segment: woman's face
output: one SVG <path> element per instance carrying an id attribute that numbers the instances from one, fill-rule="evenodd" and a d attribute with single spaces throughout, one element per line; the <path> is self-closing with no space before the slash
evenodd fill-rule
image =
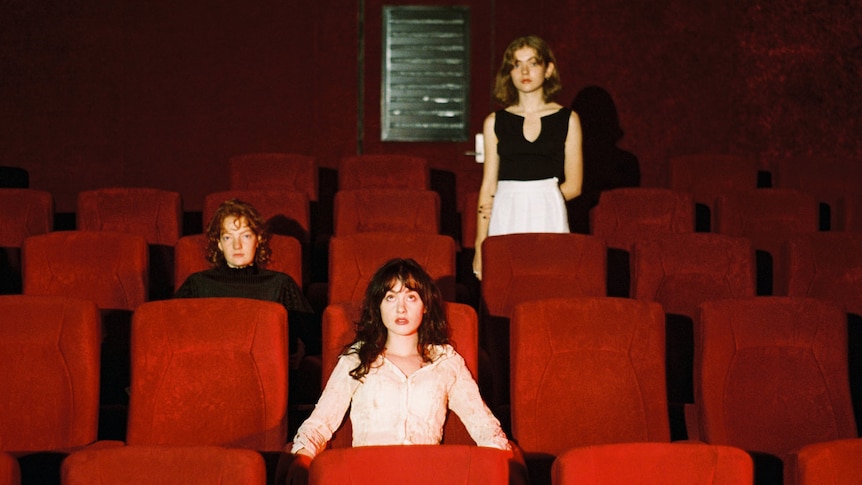
<path id="1" fill-rule="evenodd" d="M 222 252 L 228 266 L 232 268 L 240 268 L 251 265 L 254 262 L 257 248 L 259 241 L 259 237 L 253 232 L 245 218 L 238 218 L 234 216 L 229 216 L 224 219 L 218 246 Z"/>
<path id="2" fill-rule="evenodd" d="M 539 61 L 536 51 L 531 47 L 522 47 L 515 51 L 513 58 L 513 67 L 510 73 L 514 85 L 517 90 L 524 92 L 530 92 L 541 89 L 546 77 L 550 76 L 554 68 L 553 64 L 544 64 Z"/>
<path id="3" fill-rule="evenodd" d="M 401 281 L 397 281 L 393 287 L 385 295 L 380 304 L 380 311 L 383 322 L 390 335 L 410 336 L 418 334 L 418 330 L 422 322 L 425 311 L 425 306 L 418 292 L 407 288 Z"/>

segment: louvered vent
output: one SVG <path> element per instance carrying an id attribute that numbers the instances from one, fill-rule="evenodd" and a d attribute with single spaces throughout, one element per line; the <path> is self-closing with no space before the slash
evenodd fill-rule
<path id="1" fill-rule="evenodd" d="M 442 7 L 389 6 L 383 8 L 383 47 L 382 128 L 381 139 L 385 141 L 466 141 L 469 136 L 468 96 L 469 84 L 469 6 Z"/>

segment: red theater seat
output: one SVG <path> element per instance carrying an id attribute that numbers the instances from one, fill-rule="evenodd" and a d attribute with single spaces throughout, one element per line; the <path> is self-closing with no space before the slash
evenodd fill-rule
<path id="1" fill-rule="evenodd" d="M 20 485 L 21 481 L 21 474 L 20 467 L 17 460 L 11 454 L 0 452 L 0 484 L 5 485 Z"/>
<path id="2" fill-rule="evenodd" d="M 437 192 L 429 190 L 401 189 L 387 189 L 376 188 L 372 189 L 339 190 L 335 195 L 333 218 L 335 236 L 343 236 L 363 232 L 406 232 L 428 234 L 438 234 L 440 225 L 440 198 Z"/>
<path id="3" fill-rule="evenodd" d="M 831 159 L 815 156 L 807 157 L 791 157 L 779 159 L 773 162 L 774 182 L 773 186 L 777 188 L 798 190 L 812 196 L 825 211 L 820 213 L 820 228 L 834 230 L 848 230 L 846 223 L 846 208 L 844 198 L 856 194 L 862 186 L 862 161 L 846 159 Z"/>
<path id="4" fill-rule="evenodd" d="M 20 248 L 27 237 L 47 233 L 53 229 L 54 206 L 53 198 L 50 192 L 32 189 L 1 188 L 0 193 L 0 235 L 0 247 L 9 248 Z"/>
<path id="5" fill-rule="evenodd" d="M 132 373 L 127 440 L 129 445 L 214 445 L 278 451 L 286 444 L 288 381 L 287 315 L 285 308 L 276 303 L 242 298 L 201 298 L 159 301 L 144 304 L 135 311 L 132 327 Z"/>
<path id="6" fill-rule="evenodd" d="M 665 369 L 664 314 L 659 303 L 628 299 L 603 297 L 536 300 L 522 303 L 515 307 L 511 325 L 511 384 L 512 438 L 524 452 L 533 483 L 548 483 L 553 459 L 572 447 L 631 442 L 670 442 L 670 433 L 665 385 Z"/>
<path id="7" fill-rule="evenodd" d="M 21 293 L 22 270 L 21 265 L 21 248 L 25 239 L 30 236 L 48 233 L 53 229 L 54 203 L 51 193 L 45 191 L 22 188 L 0 188 L 0 247 L 0 293 L 7 294 L 16 294 Z"/>
<path id="8" fill-rule="evenodd" d="M 844 312 L 829 302 L 806 298 L 778 297 L 754 297 L 706 302 L 701 305 L 695 320 L 695 364 L 694 369 L 695 405 L 699 435 L 694 438 L 713 444 L 733 446 L 782 460 L 795 450 L 811 443 L 857 437 L 849 388 L 847 353 L 847 324 Z"/>
<path id="9" fill-rule="evenodd" d="M 407 155 L 395 154 L 366 154 L 345 157 L 340 160 L 338 171 L 338 190 L 362 189 L 367 188 L 402 188 L 418 190 L 430 190 L 430 168 L 428 162 L 425 158 Z"/>
<path id="10" fill-rule="evenodd" d="M 635 242 L 666 234 L 694 232 L 694 201 L 690 194 L 669 189 L 653 188 L 619 188 L 602 192 L 597 205 L 590 210 L 590 230 L 591 234 L 604 240 L 608 248 L 608 296 L 629 296 L 630 284 L 630 254 Z"/>
<path id="11" fill-rule="evenodd" d="M 312 461 L 309 476 L 309 484 L 314 485 L 345 484 L 364 485 L 399 485 L 408 483 L 412 485 L 454 485 L 459 484 L 508 485 L 514 475 L 511 470 L 512 453 L 498 449 L 464 445 L 412 445 L 408 446 L 373 446 L 325 450 Z"/>
<path id="12" fill-rule="evenodd" d="M 555 297 L 606 296 L 606 246 L 602 240 L 593 236 L 572 233 L 561 234 L 529 233 L 494 236 L 485 239 L 482 246 L 483 274 L 481 285 L 481 310 L 480 322 L 483 348 L 488 352 L 494 378 L 492 400 L 494 405 L 508 403 L 509 343 L 509 321 L 516 305 L 526 301 Z"/>
<path id="13" fill-rule="evenodd" d="M 62 484 L 67 485 L 108 485 L 127 484 L 156 485 L 193 485 L 230 484 L 265 485 L 267 481 L 264 461 L 260 453 L 249 450 L 211 446 L 124 446 L 122 447 L 79 451 L 70 455 L 62 464 Z"/>
<path id="14" fill-rule="evenodd" d="M 132 311 L 148 299 L 148 255 L 147 242 L 142 236 L 123 233 L 102 231 L 59 231 L 27 238 L 24 242 L 22 250 L 23 270 L 23 293 L 30 295 L 59 295 L 91 300 L 101 309 L 123 310 Z"/>
<path id="15" fill-rule="evenodd" d="M 682 411 L 680 404 L 693 402 L 692 380 L 693 350 L 692 321 L 698 305 L 706 300 L 755 296 L 755 257 L 749 239 L 712 233 L 686 233 L 667 235 L 636 242 L 632 254 L 632 298 L 660 302 L 666 314 L 666 327 L 668 387 L 668 397 L 674 411 Z M 684 438 L 683 417 L 679 412 L 675 421 L 675 438 Z"/>
<path id="16" fill-rule="evenodd" d="M 455 301 L 456 288 L 455 281 L 455 241 L 449 236 L 432 234 L 367 232 L 344 236 L 335 236 L 330 239 L 329 262 L 328 303 L 359 301 L 363 299 L 368 282 L 379 267 L 391 258 L 413 258 L 434 278 L 446 301 Z"/>
<path id="17" fill-rule="evenodd" d="M 785 465 L 785 484 L 792 485 L 852 484 L 860 482 L 860 463 L 862 463 L 862 439 L 847 439 L 817 443 L 805 446 L 791 454 Z"/>
<path id="18" fill-rule="evenodd" d="M 758 185 L 759 161 L 753 157 L 714 153 L 700 153 L 673 157 L 669 158 L 669 189 L 692 194 L 696 209 L 696 221 L 699 230 L 707 232 L 714 226 L 713 214 L 716 199 L 720 194 L 756 189 Z"/>
<path id="19" fill-rule="evenodd" d="M 149 188 L 104 188 L 79 192 L 77 203 L 77 226 L 79 230 L 120 232 L 141 235 L 152 245 L 174 246 L 181 235 L 182 227 L 182 203 L 178 192 Z"/>
<path id="20" fill-rule="evenodd" d="M 319 193 L 318 180 L 318 165 L 316 159 L 310 156 L 292 153 L 249 153 L 231 157 L 228 161 L 228 167 L 231 189 L 240 190 L 284 190 L 305 193 L 309 201 L 317 201 Z"/>
<path id="21" fill-rule="evenodd" d="M 10 452 L 70 451 L 96 442 L 99 410 L 99 375 L 101 332 L 99 312 L 94 302 L 60 296 L 0 295 L 0 387 L 4 396 L 0 401 L 0 450 Z"/>
<path id="22" fill-rule="evenodd" d="M 583 447 L 572 449 L 559 456 L 553 466 L 552 485 L 612 485 L 623 484 L 662 485 L 668 484 L 705 485 L 719 484 L 728 485 L 750 485 L 753 481 L 753 465 L 750 456 L 744 451 L 738 448 L 691 443 L 625 443 Z"/>
<path id="23" fill-rule="evenodd" d="M 849 313 L 862 315 L 862 233 L 836 232 L 817 232 L 788 238 L 785 263 L 788 271 L 786 295 L 791 296 L 806 296 L 830 300 L 843 308 Z"/>
<path id="24" fill-rule="evenodd" d="M 124 188 L 107 188 L 84 191 L 78 193 L 76 221 L 78 230 L 120 232 L 144 236 L 149 246 L 149 287 L 148 294 L 151 299 L 162 299 L 170 297 L 174 287 L 173 274 L 174 258 L 173 249 L 182 232 L 182 201 L 178 192 L 149 188 Z"/>
<path id="25" fill-rule="evenodd" d="M 817 203 L 812 196 L 798 191 L 783 189 L 759 189 L 722 195 L 716 200 L 715 225 L 715 232 L 728 235 L 749 238 L 756 253 L 758 295 L 767 295 L 780 294 L 779 291 L 786 286 L 786 269 L 782 264 L 782 248 L 790 236 L 818 231 L 818 215 Z"/>

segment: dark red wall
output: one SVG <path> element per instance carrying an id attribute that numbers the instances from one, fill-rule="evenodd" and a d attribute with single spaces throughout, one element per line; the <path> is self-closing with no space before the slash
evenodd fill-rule
<path id="1" fill-rule="evenodd" d="M 9 0 L 0 5 L 0 164 L 22 166 L 30 171 L 32 187 L 53 191 L 59 211 L 74 212 L 77 191 L 104 186 L 151 186 L 181 191 L 187 210 L 200 210 L 204 194 L 226 188 L 226 160 L 230 155 L 254 151 L 291 151 L 316 155 L 324 166 L 334 167 L 340 156 L 358 152 L 409 152 L 427 156 L 435 167 L 457 172 L 461 184 L 476 184 L 481 168 L 464 154 L 473 143 L 384 143 L 379 140 L 380 31 L 382 6 L 406 2 L 371 0 L 263 0 L 246 5 L 238 2 L 27 1 Z M 639 156 L 645 185 L 662 185 L 668 155 L 704 151 L 751 154 L 762 158 L 765 169 L 774 158 L 800 153 L 861 158 L 862 93 L 858 2 L 829 2 L 821 0 L 741 2 L 674 0 L 647 2 L 548 0 L 489 0 L 473 2 L 430 0 L 422 4 L 471 4 L 473 38 L 472 132 L 480 131 L 482 117 L 493 108 L 488 89 L 502 50 L 512 37 L 534 32 L 548 39 L 557 54 L 565 89 L 559 101 L 567 105 L 582 87 L 598 84 L 613 96 L 625 135 L 620 145 Z M 364 60 L 363 120 L 359 120 L 359 59 Z"/>

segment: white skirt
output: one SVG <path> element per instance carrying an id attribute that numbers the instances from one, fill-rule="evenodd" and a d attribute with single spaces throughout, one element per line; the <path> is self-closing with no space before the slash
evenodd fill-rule
<path id="1" fill-rule="evenodd" d="M 488 234 L 490 236 L 517 233 L 570 233 L 565 201 L 559 188 L 557 177 L 534 181 L 498 181 L 496 193 L 494 197 Z"/>

